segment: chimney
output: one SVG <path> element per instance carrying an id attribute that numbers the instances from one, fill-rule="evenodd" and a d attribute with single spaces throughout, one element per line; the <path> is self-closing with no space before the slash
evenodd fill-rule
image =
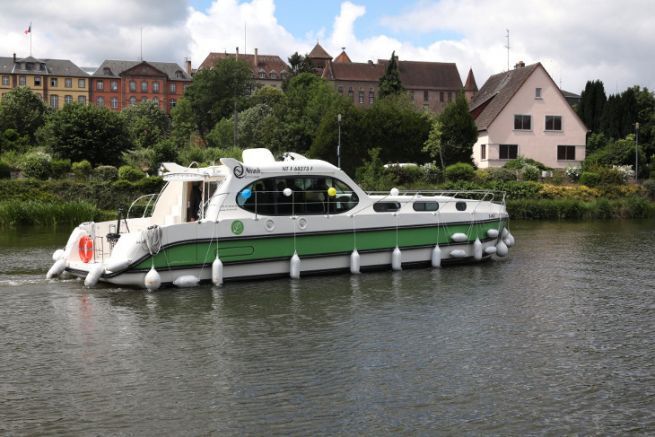
<path id="1" fill-rule="evenodd" d="M 258 66 L 258 48 L 255 48 L 254 51 L 254 67 L 257 68 Z"/>
<path id="2" fill-rule="evenodd" d="M 16 63 L 16 53 L 13 53 L 13 62 Z"/>
<path id="3" fill-rule="evenodd" d="M 525 63 L 522 61 L 520 61 L 515 64 L 515 69 L 523 68 L 525 67 Z"/>
<path id="4" fill-rule="evenodd" d="M 191 59 L 187 57 L 186 59 L 185 57 L 186 69 L 186 70 L 190 77 L 192 74 L 192 64 Z"/>

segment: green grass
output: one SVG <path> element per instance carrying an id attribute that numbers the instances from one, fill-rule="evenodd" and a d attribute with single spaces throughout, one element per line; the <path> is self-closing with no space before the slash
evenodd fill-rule
<path id="1" fill-rule="evenodd" d="M 8 227 L 28 225 L 47 226 L 55 226 L 63 224 L 74 224 L 94 220 L 99 214 L 99 210 L 90 203 L 81 201 L 63 202 L 23 201 L 24 202 L 12 201 L 4 201 L 0 203 L 0 227 Z"/>

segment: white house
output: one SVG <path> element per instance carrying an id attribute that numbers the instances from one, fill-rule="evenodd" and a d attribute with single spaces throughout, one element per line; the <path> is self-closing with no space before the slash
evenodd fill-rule
<path id="1" fill-rule="evenodd" d="M 585 148 L 587 128 L 571 107 L 558 87 L 540 63 L 526 66 L 521 62 L 512 70 L 494 75 L 489 78 L 470 103 L 470 110 L 478 129 L 478 139 L 473 148 L 473 159 L 478 168 L 500 167 L 507 161 L 521 156 L 533 159 L 553 168 L 563 168 L 578 165 L 585 159 Z"/>

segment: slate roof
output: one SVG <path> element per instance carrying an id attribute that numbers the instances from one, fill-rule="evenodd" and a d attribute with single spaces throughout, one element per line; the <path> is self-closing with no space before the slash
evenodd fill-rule
<path id="1" fill-rule="evenodd" d="M 267 73 L 274 71 L 279 74 L 283 71 L 289 71 L 290 69 L 288 65 L 277 55 L 267 55 L 257 54 L 257 66 L 254 65 L 255 56 L 252 54 L 239 54 L 237 59 L 246 61 L 252 68 L 254 76 L 256 77 L 260 69 Z M 217 61 L 229 58 L 235 58 L 237 54 L 231 53 L 223 53 L 211 52 L 205 59 L 198 68 L 200 70 L 213 68 Z"/>
<path id="2" fill-rule="evenodd" d="M 430 62 L 416 61 L 398 61 L 400 77 L 403 87 L 407 89 L 429 89 L 458 90 L 462 89 L 462 84 L 460 76 L 455 63 Z M 385 69 L 389 61 L 387 60 L 378 60 L 378 64 L 381 64 Z"/>
<path id="3" fill-rule="evenodd" d="M 329 75 L 324 72 L 324 78 L 332 80 L 349 81 L 373 81 L 378 82 L 380 78 L 384 73 L 384 66 L 379 64 L 367 63 L 330 63 L 325 72 L 329 71 Z"/>
<path id="4" fill-rule="evenodd" d="M 124 72 L 140 64 L 145 63 L 160 71 L 167 76 L 169 80 L 186 80 L 190 82 L 191 78 L 185 70 L 176 63 L 154 62 L 146 61 L 134 61 L 112 60 L 105 60 L 92 75 L 93 77 L 104 78 L 117 78 Z M 104 72 L 106 68 L 109 68 L 109 73 Z M 178 72 L 181 72 L 181 76 L 178 78 Z"/>
<path id="5" fill-rule="evenodd" d="M 317 42 L 317 43 L 309 54 L 308 57 L 311 59 L 319 59 L 332 60 L 332 56 L 328 54 L 322 46 Z"/>
<path id="6" fill-rule="evenodd" d="M 474 114 L 478 114 L 475 119 L 478 130 L 486 130 L 489 126 L 522 86 L 529 76 L 538 68 L 543 68 L 540 62 L 520 68 L 516 68 L 512 70 L 494 75 L 489 78 L 475 96 L 469 107 L 470 112 Z"/>
<path id="7" fill-rule="evenodd" d="M 0 57 L 0 73 L 32 74 L 37 75 L 48 75 L 80 77 L 85 77 L 89 75 L 81 69 L 70 60 L 56 59 L 38 59 L 30 56 L 25 58 L 19 59 L 14 63 L 13 57 Z M 26 63 L 33 63 L 35 68 L 28 71 L 25 67 Z M 41 70 L 38 66 L 45 64 L 45 70 Z"/>

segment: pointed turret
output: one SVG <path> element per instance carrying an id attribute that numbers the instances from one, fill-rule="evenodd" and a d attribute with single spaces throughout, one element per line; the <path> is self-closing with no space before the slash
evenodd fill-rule
<path id="1" fill-rule="evenodd" d="M 472 101 L 478 91 L 478 89 L 472 69 L 470 67 L 464 87 L 464 91 L 465 97 L 468 103 Z"/>
<path id="2" fill-rule="evenodd" d="M 333 62 L 336 63 L 352 63 L 351 59 L 349 57 L 345 51 L 345 47 L 342 47 L 342 52 L 335 58 Z"/>

